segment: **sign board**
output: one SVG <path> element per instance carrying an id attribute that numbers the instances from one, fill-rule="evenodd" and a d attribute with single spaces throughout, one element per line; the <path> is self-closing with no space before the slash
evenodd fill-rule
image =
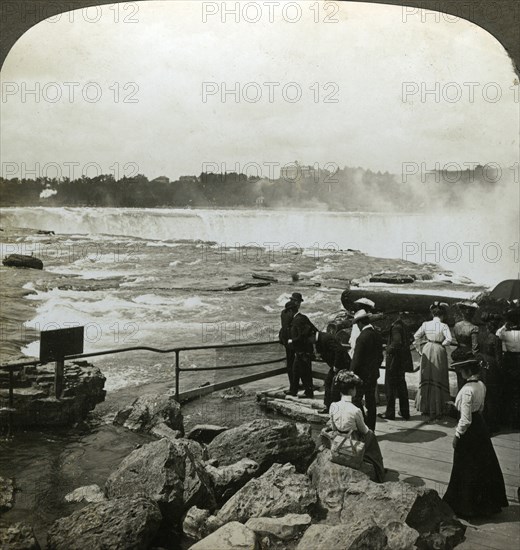
<path id="1" fill-rule="evenodd" d="M 45 331 L 40 332 L 40 360 L 42 363 L 64 359 L 65 356 L 75 355 L 83 353 L 84 337 L 84 326 Z"/>

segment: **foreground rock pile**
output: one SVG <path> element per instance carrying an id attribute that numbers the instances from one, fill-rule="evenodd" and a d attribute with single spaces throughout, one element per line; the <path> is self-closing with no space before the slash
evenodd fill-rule
<path id="1" fill-rule="evenodd" d="M 232 429 L 219 426 L 198 426 L 185 437 L 180 406 L 168 396 L 154 400 L 139 398 L 115 420 L 133 430 L 156 434 L 157 440 L 137 448 L 110 474 L 102 491 L 89 487 L 70 494 L 92 501 L 80 510 L 55 522 L 48 534 L 47 547 L 51 550 L 69 550 L 89 548 L 138 549 L 179 547 L 179 541 L 194 550 L 269 549 L 322 550 L 374 550 L 451 549 L 463 540 L 465 529 L 434 490 L 414 487 L 402 482 L 375 483 L 364 473 L 331 463 L 328 449 L 316 449 L 308 426 L 283 421 L 263 419 L 252 421 Z"/>
<path id="2" fill-rule="evenodd" d="M 54 376 L 55 368 L 53 364 L 38 366 L 28 366 L 14 372 L 14 411 L 12 415 L 13 426 L 23 428 L 40 428 L 72 425 L 85 419 L 89 412 L 99 403 L 105 400 L 105 378 L 99 369 L 86 361 L 73 361 L 65 363 L 63 393 L 59 400 L 54 397 Z M 9 392 L 9 378 L 6 370 L 0 374 L 0 403 L 7 404 Z M 8 418 L 7 414 L 0 414 L 0 429 L 6 427 Z"/>

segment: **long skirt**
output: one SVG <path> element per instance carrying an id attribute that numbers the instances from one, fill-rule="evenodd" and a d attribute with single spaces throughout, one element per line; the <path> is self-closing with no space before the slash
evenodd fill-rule
<path id="1" fill-rule="evenodd" d="M 477 412 L 472 414 L 472 422 L 466 433 L 462 435 L 454 452 L 453 465 L 449 484 L 443 500 L 447 502 L 459 517 L 470 517 L 487 515 L 498 512 L 504 507 L 508 506 L 503 475 L 486 426 L 481 414 Z"/>
<path id="2" fill-rule="evenodd" d="M 381 483 L 384 481 L 385 471 L 382 454 L 376 437 L 373 431 L 371 430 L 367 432 L 367 434 L 363 435 L 356 431 L 352 433 L 352 438 L 364 442 L 365 446 L 365 451 L 363 461 L 369 463 L 374 467 L 376 480 Z"/>
<path id="3" fill-rule="evenodd" d="M 419 388 L 416 397 L 416 409 L 424 414 L 439 416 L 444 413 L 446 402 L 450 400 L 449 383 L 448 364 L 447 353 L 444 347 L 440 343 L 428 342 L 423 347 L 421 359 Z"/>

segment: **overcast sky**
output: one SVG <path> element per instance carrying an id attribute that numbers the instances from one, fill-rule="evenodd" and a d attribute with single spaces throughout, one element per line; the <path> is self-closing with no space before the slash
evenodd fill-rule
<path id="1" fill-rule="evenodd" d="M 42 22 L 25 34 L 10 51 L 2 70 L 1 137 L 3 176 L 9 163 L 57 163 L 66 172 L 66 163 L 97 163 L 106 174 L 116 164 L 134 163 L 147 177 L 200 174 L 204 163 L 215 162 L 233 171 L 235 164 L 258 163 L 268 176 L 267 163 L 333 163 L 401 173 L 402 163 L 421 162 L 429 169 L 449 163 L 495 162 L 506 168 L 518 160 L 519 117 L 518 88 L 511 62 L 498 40 L 468 21 L 404 13 L 402 7 L 347 3 L 322 5 L 316 12 L 316 2 L 302 2 L 299 20 L 295 7 L 272 6 L 273 23 L 266 2 L 239 15 L 239 22 L 221 12 L 223 5 L 233 9 L 235 2 L 206 2 L 206 8 L 220 11 L 204 20 L 201 1 L 139 3 L 118 13 L 107 7 L 63 14 L 53 22 Z M 222 102 L 222 82 L 231 90 L 238 82 L 241 94 L 237 103 L 231 93 Z M 216 92 L 203 102 L 203 85 Z M 433 91 L 438 86 L 440 101 L 432 94 L 424 95 L 425 87 Z M 27 90 L 39 86 L 38 103 Z M 85 101 L 83 92 L 92 100 L 101 92 L 100 101 Z M 408 97 L 403 101 L 403 83 L 407 83 Z M 291 103 L 299 89 L 301 100 Z M 53 103 L 58 89 L 63 97 Z M 272 100 L 265 82 L 271 82 Z M 337 22 L 324 23 L 326 15 Z M 260 89 L 261 100 L 253 102 Z"/>

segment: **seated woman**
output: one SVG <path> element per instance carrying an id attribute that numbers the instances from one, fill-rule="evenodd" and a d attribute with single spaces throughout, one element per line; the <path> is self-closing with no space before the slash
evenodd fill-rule
<path id="1" fill-rule="evenodd" d="M 455 403 L 460 413 L 460 417 L 453 440 L 454 455 L 452 470 L 448 487 L 443 498 L 459 517 L 483 516 L 500 512 L 502 507 L 508 506 L 503 475 L 485 423 L 481 414 L 484 408 L 486 388 L 479 376 L 480 364 L 475 359 L 454 364 L 466 382 L 457 395 Z"/>
<path id="2" fill-rule="evenodd" d="M 358 441 L 363 441 L 365 445 L 364 461 L 369 462 L 375 469 L 376 480 L 383 483 L 385 472 L 383 462 L 383 458 L 374 432 L 367 427 L 364 421 L 362 411 L 352 403 L 352 397 L 356 395 L 357 387 L 363 384 L 362 380 L 356 375 L 350 371 L 342 370 L 336 376 L 334 382 L 340 391 L 341 397 L 340 401 L 331 403 L 329 413 L 330 415 L 329 426 L 332 430 L 342 434 L 351 434 L 352 438 Z"/>

